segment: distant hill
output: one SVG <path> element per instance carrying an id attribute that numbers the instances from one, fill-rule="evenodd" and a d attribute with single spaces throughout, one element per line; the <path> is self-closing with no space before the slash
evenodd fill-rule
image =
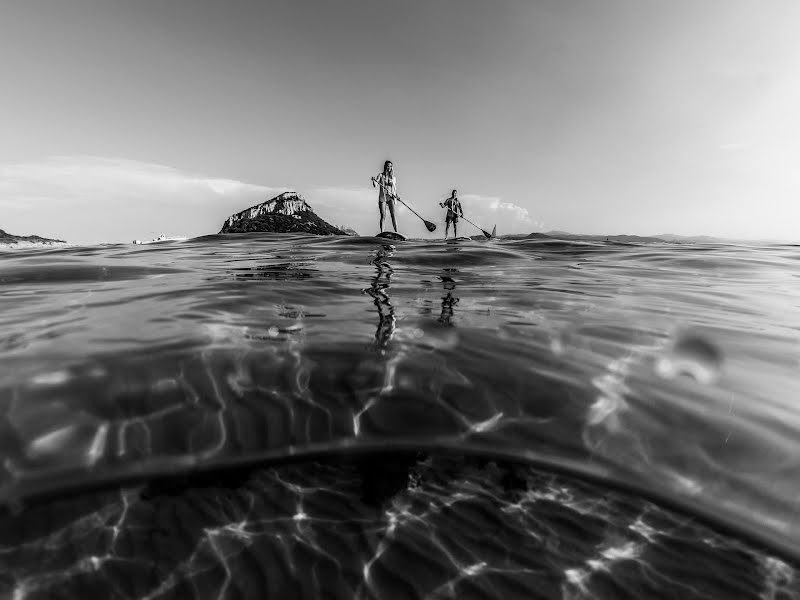
<path id="1" fill-rule="evenodd" d="M 271 232 L 276 233 L 309 233 L 319 235 L 348 235 L 344 231 L 328 223 L 319 217 L 308 204 L 303 197 L 294 192 L 285 192 L 280 195 L 230 216 L 223 225 L 219 233 Z"/>
<path id="2" fill-rule="evenodd" d="M 624 235 L 597 235 L 573 234 L 562 231 L 548 231 L 545 235 L 552 237 L 564 239 L 577 239 L 589 241 L 608 241 L 630 243 L 676 243 L 695 244 L 742 243 L 759 244 L 791 243 L 775 240 L 748 240 L 716 237 L 704 235 L 694 236 L 685 236 L 667 233 L 650 236 Z"/>
<path id="3" fill-rule="evenodd" d="M 558 231 L 550 231 L 546 233 L 535 232 L 527 234 L 513 234 L 501 236 L 504 239 L 549 239 L 564 240 L 610 242 L 627 243 L 666 243 L 666 240 L 653 237 L 646 237 L 631 235 L 592 235 L 574 234 Z"/>
<path id="4" fill-rule="evenodd" d="M 63 240 L 44 238 L 36 235 L 26 236 L 19 236 L 6 233 L 4 230 L 0 229 L 0 245 L 13 246 L 20 247 L 65 244 L 66 242 Z"/>
<path id="5" fill-rule="evenodd" d="M 739 244 L 763 244 L 767 245 L 776 244 L 793 244 L 797 242 L 785 240 L 771 239 L 745 239 L 723 238 L 708 236 L 683 236 L 672 234 L 659 234 L 658 237 L 670 242 L 681 243 L 693 243 L 697 244 L 708 243 L 716 244 L 716 243 Z"/>
<path id="6" fill-rule="evenodd" d="M 573 239 L 587 241 L 604 241 L 628 243 L 662 243 L 670 241 L 660 237 L 629 235 L 596 235 L 574 234 L 561 231 L 550 231 L 543 235 L 553 238 L 566 239 Z"/>
<path id="7" fill-rule="evenodd" d="M 714 243 L 723 242 L 727 240 L 721 238 L 717 238 L 710 236 L 683 236 L 672 234 L 658 234 L 657 237 L 669 242 L 684 243 Z"/>

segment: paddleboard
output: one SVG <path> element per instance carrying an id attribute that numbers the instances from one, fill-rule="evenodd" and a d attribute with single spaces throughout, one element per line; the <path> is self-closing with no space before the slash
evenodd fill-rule
<path id="1" fill-rule="evenodd" d="M 384 232 L 377 233 L 375 237 L 394 240 L 398 240 L 403 241 L 407 239 L 406 236 L 396 232 L 390 231 L 384 231 Z"/>

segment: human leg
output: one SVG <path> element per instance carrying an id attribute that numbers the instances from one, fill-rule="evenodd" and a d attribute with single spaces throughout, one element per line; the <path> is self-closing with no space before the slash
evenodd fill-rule
<path id="1" fill-rule="evenodd" d="M 392 200 L 388 204 L 391 218 L 393 226 L 395 232 L 397 232 L 397 227 L 395 213 L 395 204 Z"/>

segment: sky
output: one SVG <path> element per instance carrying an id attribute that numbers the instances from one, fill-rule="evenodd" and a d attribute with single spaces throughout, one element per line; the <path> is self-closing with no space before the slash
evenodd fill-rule
<path id="1" fill-rule="evenodd" d="M 800 10 L 797 0 L 672 0 L 491 0 L 225 0 L 4 0 L 0 12 L 0 229 L 19 235 L 35 234 L 80 243 L 114 242 L 168 235 L 196 236 L 217 232 L 228 215 L 288 190 L 300 192 L 323 219 L 370 235 L 378 231 L 377 194 L 369 181 L 389 158 L 394 163 L 400 197 L 425 218 L 444 226 L 444 211 L 437 205 L 456 187 L 468 218 L 482 228 L 507 233 L 559 230 L 591 234 L 701 234 L 742 239 L 800 239 Z M 400 210 L 399 230 L 414 237 L 430 236 L 417 216 Z M 458 233 L 480 233 L 463 222 Z"/>

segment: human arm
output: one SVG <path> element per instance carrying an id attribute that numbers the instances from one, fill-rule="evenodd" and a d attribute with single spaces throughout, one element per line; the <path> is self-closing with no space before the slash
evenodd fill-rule
<path id="1" fill-rule="evenodd" d="M 380 174 L 376 177 L 372 177 L 373 187 L 377 184 L 381 189 L 382 194 L 396 198 L 397 198 L 396 185 L 396 179 L 393 177 L 388 179 L 385 174 Z"/>

